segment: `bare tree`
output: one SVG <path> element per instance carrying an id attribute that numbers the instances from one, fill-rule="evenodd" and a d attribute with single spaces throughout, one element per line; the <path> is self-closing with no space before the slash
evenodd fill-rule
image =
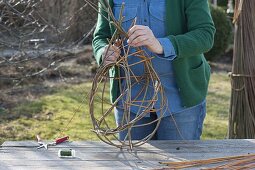
<path id="1" fill-rule="evenodd" d="M 34 77 L 43 74 L 51 69 L 55 69 L 59 66 L 57 63 L 63 60 L 68 56 L 78 53 L 84 49 L 82 45 L 86 42 L 90 42 L 93 30 L 96 20 L 96 11 L 92 10 L 83 0 L 25 0 L 21 1 L 17 0 L 0 0 L 0 78 L 1 82 L 6 82 L 11 84 L 15 84 L 21 82 L 30 77 Z"/>

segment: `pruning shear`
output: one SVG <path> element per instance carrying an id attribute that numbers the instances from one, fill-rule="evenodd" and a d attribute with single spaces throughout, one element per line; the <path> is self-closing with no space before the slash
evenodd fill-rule
<path id="1" fill-rule="evenodd" d="M 52 142 L 48 143 L 42 142 L 41 137 L 40 139 L 39 135 L 37 135 L 38 144 L 41 146 L 37 147 L 37 149 L 43 148 L 48 149 L 48 146 L 54 146 L 58 144 L 62 143 L 68 140 L 69 138 L 69 136 L 64 136 L 66 137 L 59 138 Z"/>

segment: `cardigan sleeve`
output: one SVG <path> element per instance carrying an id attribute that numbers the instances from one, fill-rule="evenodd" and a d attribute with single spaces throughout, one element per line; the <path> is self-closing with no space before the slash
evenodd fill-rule
<path id="1" fill-rule="evenodd" d="M 185 13 L 186 19 L 187 28 L 187 32 L 183 34 L 177 35 L 169 35 L 168 37 L 174 46 L 177 57 L 176 58 L 193 56 L 204 53 L 208 51 L 212 48 L 214 41 L 215 28 L 214 25 L 210 12 L 209 6 L 208 4 L 208 0 L 184 0 Z"/>
<path id="2" fill-rule="evenodd" d="M 97 24 L 94 33 L 92 43 L 93 50 L 95 58 L 98 64 L 100 65 L 102 61 L 102 54 L 104 50 L 104 48 L 108 43 L 107 39 L 110 39 L 111 37 L 111 32 L 109 23 L 107 19 L 105 19 L 109 17 L 108 16 L 107 12 L 102 9 L 102 6 L 100 2 L 99 4 L 99 11 L 97 20 Z"/>

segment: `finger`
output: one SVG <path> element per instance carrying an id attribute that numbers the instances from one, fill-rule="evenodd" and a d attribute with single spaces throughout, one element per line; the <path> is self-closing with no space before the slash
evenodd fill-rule
<path id="1" fill-rule="evenodd" d="M 106 54 L 104 58 L 106 59 L 104 60 L 116 60 L 119 56 L 120 55 L 114 52 L 110 53 L 108 53 L 107 56 Z"/>
<path id="2" fill-rule="evenodd" d="M 103 63 L 104 65 L 107 64 L 116 62 L 118 57 L 119 57 L 120 54 L 120 50 L 117 46 L 113 45 L 107 45 L 105 48 L 105 49 L 103 53 Z"/>
<path id="3" fill-rule="evenodd" d="M 114 44 L 114 45 L 111 46 L 113 51 L 118 52 L 116 53 L 120 53 L 120 48 Z"/>
<path id="4" fill-rule="evenodd" d="M 105 58 L 103 62 L 104 65 L 111 63 L 115 63 L 117 59 L 116 58 L 115 56 L 109 56 Z"/>
<path id="5" fill-rule="evenodd" d="M 122 42 L 120 39 L 116 39 L 113 45 L 119 47 L 121 46 Z"/>
<path id="6" fill-rule="evenodd" d="M 147 45 L 148 43 L 149 37 L 145 36 L 138 36 L 140 37 L 136 37 L 132 42 L 130 45 L 135 47 L 144 46 L 142 45 Z"/>
<path id="7" fill-rule="evenodd" d="M 110 48 L 105 50 L 104 53 L 105 56 L 114 55 L 114 53 L 120 54 L 119 53 L 119 51 L 118 50 L 113 48 L 113 47 Z"/>
<path id="8" fill-rule="evenodd" d="M 105 60 L 103 64 L 106 65 L 111 63 L 115 63 L 112 61 Z"/>
<path id="9" fill-rule="evenodd" d="M 135 25 L 129 29 L 128 34 L 129 38 L 135 31 L 139 30 L 143 30 L 147 29 L 147 26 L 139 25 Z"/>
<path id="10" fill-rule="evenodd" d="M 105 53 L 109 53 L 112 54 L 113 52 L 120 53 L 120 51 L 119 47 L 115 46 L 116 45 L 113 45 L 109 46 L 107 49 L 106 47 Z M 107 50 L 108 50 L 108 51 L 107 52 Z"/>
<path id="11" fill-rule="evenodd" d="M 119 57 L 120 53 L 120 50 L 118 48 L 114 47 L 113 49 L 113 47 L 111 48 L 107 51 L 105 52 L 104 57 L 105 59 L 110 60 L 115 60 Z"/>
<path id="12" fill-rule="evenodd" d="M 144 36 L 149 35 L 145 33 L 147 32 L 143 30 L 135 30 L 137 31 L 133 32 L 133 35 L 132 33 L 127 41 L 127 43 L 133 43 L 133 40 L 140 36 Z"/>
<path id="13" fill-rule="evenodd" d="M 115 61 L 116 60 L 116 56 L 110 55 L 105 57 L 105 61 Z"/>

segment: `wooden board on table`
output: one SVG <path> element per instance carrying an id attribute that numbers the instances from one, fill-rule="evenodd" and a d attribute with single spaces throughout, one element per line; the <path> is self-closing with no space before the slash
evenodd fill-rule
<path id="1" fill-rule="evenodd" d="M 231 156 L 251 154 L 255 154 L 255 140 L 209 140 L 205 141 L 201 140 L 202 141 L 150 141 L 146 144 L 136 148 L 131 151 L 126 148 L 122 149 L 122 150 L 98 141 L 78 141 L 63 143 L 56 146 L 49 147 L 49 149 L 37 149 L 38 144 L 34 141 L 8 141 L 3 143 L 0 149 L 0 169 L 100 169 L 98 170 L 105 169 L 151 169 L 164 167 L 158 162 L 192 160 L 198 160 L 211 158 Z M 59 158 L 58 153 L 59 149 L 70 149 L 68 148 L 75 150 L 76 154 L 76 158 Z"/>

